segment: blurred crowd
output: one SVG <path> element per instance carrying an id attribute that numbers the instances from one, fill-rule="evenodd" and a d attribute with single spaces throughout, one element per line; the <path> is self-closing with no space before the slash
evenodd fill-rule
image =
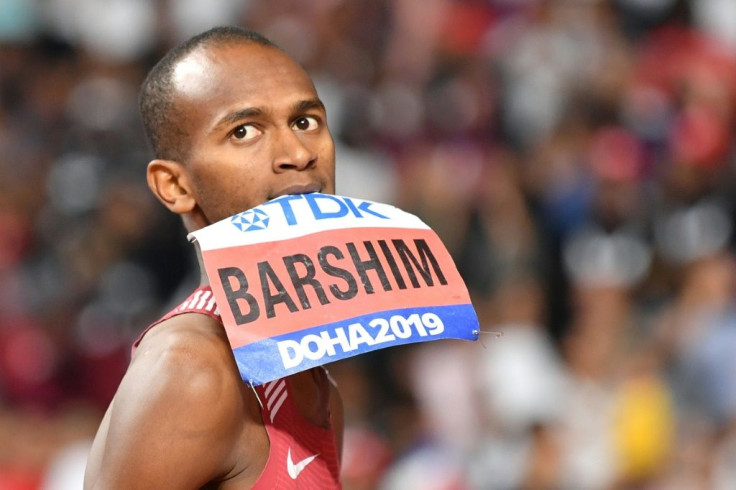
<path id="1" fill-rule="evenodd" d="M 216 24 L 240 24 L 262 32 L 299 60 L 313 76 L 327 108 L 337 147 L 337 193 L 391 203 L 418 215 L 441 235 L 467 283 L 483 328 L 479 342 L 440 341 L 383 350 L 331 365 L 346 404 L 346 429 L 343 476 L 346 489 L 500 489 L 736 489 L 736 39 L 736 1 L 721 0 L 0 0 L 0 490 L 78 489 L 90 440 L 128 364 L 131 341 L 152 321 L 185 296 L 197 281 L 194 258 L 181 224 L 149 195 L 143 174 L 150 155 L 137 114 L 137 89 L 149 67 L 175 43 Z"/>

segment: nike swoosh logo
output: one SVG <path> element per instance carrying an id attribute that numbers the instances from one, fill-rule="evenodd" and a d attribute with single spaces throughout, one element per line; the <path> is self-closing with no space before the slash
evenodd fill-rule
<path id="1" fill-rule="evenodd" d="M 319 454 L 312 455 L 302 460 L 295 464 L 292 459 L 290 449 L 289 447 L 287 454 L 287 470 L 290 477 L 295 480 L 299 475 Z"/>

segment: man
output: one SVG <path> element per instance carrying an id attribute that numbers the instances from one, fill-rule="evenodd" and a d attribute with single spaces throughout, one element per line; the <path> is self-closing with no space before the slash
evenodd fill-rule
<path id="1" fill-rule="evenodd" d="M 342 442 L 342 407 L 337 391 L 321 367 L 253 388 L 242 381 L 208 286 L 205 273 L 198 291 L 149 329 L 136 344 L 130 365 L 102 422 L 92 447 L 85 478 L 85 489 L 292 488 L 338 488 L 339 458 Z M 150 72 L 141 90 L 141 113 L 156 156 L 147 167 L 149 188 L 166 207 L 180 216 L 190 232 L 287 193 L 334 192 L 334 145 L 326 123 L 326 112 L 307 73 L 291 58 L 260 35 L 242 28 L 222 27 L 202 33 L 169 52 Z"/>

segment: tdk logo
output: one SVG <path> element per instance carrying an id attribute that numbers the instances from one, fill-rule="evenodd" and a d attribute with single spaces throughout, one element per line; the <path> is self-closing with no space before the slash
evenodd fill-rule
<path id="1" fill-rule="evenodd" d="M 294 226 L 298 223 L 297 215 L 302 220 L 311 218 L 318 221 L 322 220 L 348 217 L 361 219 L 369 216 L 381 219 L 390 219 L 390 218 L 370 208 L 376 203 L 339 196 L 316 193 L 311 194 L 287 195 L 277 198 L 251 210 L 239 214 L 231 218 L 232 223 L 242 232 L 267 229 L 270 218 L 280 211 L 283 216 L 287 226 Z M 269 214 L 262 210 L 264 206 L 269 206 Z"/>
<path id="2" fill-rule="evenodd" d="M 256 230 L 263 230 L 267 228 L 270 220 L 269 216 L 261 209 L 256 208 L 236 215 L 231 218 L 231 221 L 239 230 L 244 232 Z"/>

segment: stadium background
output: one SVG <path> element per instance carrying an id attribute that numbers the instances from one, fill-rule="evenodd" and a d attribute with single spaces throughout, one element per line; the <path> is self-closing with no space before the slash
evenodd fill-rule
<path id="1" fill-rule="evenodd" d="M 192 255 L 179 222 L 154 201 L 145 186 L 144 171 L 149 155 L 137 116 L 136 91 L 146 71 L 172 44 L 215 24 L 241 24 L 263 32 L 306 66 L 327 106 L 338 155 L 338 193 L 396 204 L 422 217 L 446 242 L 467 281 L 485 331 L 480 343 L 439 342 L 386 350 L 332 366 L 346 402 L 345 486 L 349 489 L 552 489 L 736 488 L 736 333 L 735 202 L 736 3 L 730 0 L 248 0 L 0 0 L 0 490 L 77 488 L 89 442 L 127 364 L 131 340 L 194 284 Z"/>

